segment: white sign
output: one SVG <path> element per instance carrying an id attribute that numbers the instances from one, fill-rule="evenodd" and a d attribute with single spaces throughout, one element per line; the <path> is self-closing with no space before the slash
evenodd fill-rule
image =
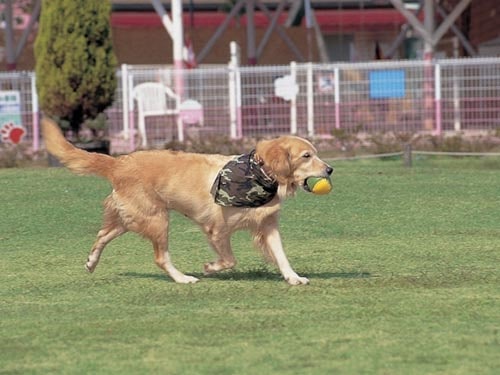
<path id="1" fill-rule="evenodd" d="M 287 101 L 294 99 L 297 95 L 299 91 L 299 87 L 295 81 L 295 79 L 291 75 L 287 75 L 274 80 L 275 96 L 282 98 Z"/>
<path id="2" fill-rule="evenodd" d="M 0 138 L 2 142 L 6 143 L 19 144 L 26 133 L 26 131 L 22 125 L 21 116 L 21 112 L 20 91 L 9 90 L 11 91 L 0 91 Z"/>

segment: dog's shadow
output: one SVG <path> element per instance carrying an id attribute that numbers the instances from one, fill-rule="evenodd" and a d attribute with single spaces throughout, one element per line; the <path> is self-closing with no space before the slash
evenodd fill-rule
<path id="1" fill-rule="evenodd" d="M 211 275 L 205 275 L 202 273 L 188 273 L 189 275 L 202 279 L 228 280 L 239 281 L 258 281 L 281 280 L 282 276 L 277 272 L 269 270 L 252 270 L 242 271 L 231 270 Z M 322 280 L 339 279 L 364 279 L 374 277 L 370 272 L 332 272 L 304 273 L 303 275 L 299 272 L 303 276 L 307 277 L 310 279 Z M 162 280 L 163 281 L 170 280 L 165 274 L 159 273 L 147 273 L 125 272 L 118 275 L 130 278 Z"/>

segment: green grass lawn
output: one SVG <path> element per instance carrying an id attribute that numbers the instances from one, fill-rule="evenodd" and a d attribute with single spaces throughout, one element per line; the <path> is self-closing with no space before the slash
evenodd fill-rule
<path id="1" fill-rule="evenodd" d="M 201 275 L 202 264 L 213 257 L 198 228 L 179 215 L 173 216 L 170 245 L 174 262 L 181 271 L 203 278 L 195 285 L 177 285 L 161 273 L 153 261 L 151 244 L 134 234 L 123 235 L 108 246 L 94 274 L 86 274 L 83 266 L 100 224 L 101 202 L 111 189 L 107 182 L 96 178 L 75 176 L 63 169 L 24 169 L 0 170 L 0 374 L 412 374 L 497 374 L 500 366 L 500 161 L 488 159 L 421 159 L 415 160 L 413 169 L 403 169 L 401 160 L 335 162 L 334 190 L 329 196 L 315 196 L 302 192 L 284 205 L 281 224 L 284 244 L 293 268 L 312 282 L 309 286 L 289 287 L 273 267 L 267 266 L 252 246 L 249 236 L 239 232 L 232 243 L 239 262 L 235 270 L 207 278 Z"/>

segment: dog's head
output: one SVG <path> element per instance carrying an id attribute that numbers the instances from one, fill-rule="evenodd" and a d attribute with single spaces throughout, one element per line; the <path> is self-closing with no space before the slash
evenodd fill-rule
<path id="1" fill-rule="evenodd" d="M 316 148 L 308 141 L 302 138 L 294 136 L 283 136 L 275 139 L 260 141 L 256 147 L 256 155 L 263 163 L 264 170 L 270 175 L 275 178 L 279 185 L 278 194 L 282 197 L 294 194 L 299 186 L 306 189 L 306 180 L 310 177 L 328 177 L 333 172 L 333 168 L 323 161 L 318 157 Z"/>

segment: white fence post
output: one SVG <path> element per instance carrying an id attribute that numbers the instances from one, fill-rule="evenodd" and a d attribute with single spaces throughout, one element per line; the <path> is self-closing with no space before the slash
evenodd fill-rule
<path id="1" fill-rule="evenodd" d="M 313 75 L 313 64 L 308 62 L 307 67 L 307 132 L 309 137 L 314 136 L 314 106 Z"/>
<path id="2" fill-rule="evenodd" d="M 336 129 L 340 129 L 340 89 L 339 84 L 340 86 L 339 68 L 335 66 L 334 71 L 334 95 L 335 117 L 335 127 Z"/>
<path id="3" fill-rule="evenodd" d="M 123 120 L 122 118 L 123 128 L 123 135 L 124 139 L 129 139 L 130 134 L 129 129 L 129 96 L 128 79 L 128 75 L 127 64 L 121 64 L 121 71 L 122 105 L 122 114 Z"/>
<path id="4" fill-rule="evenodd" d="M 127 67 L 127 92 L 128 98 L 127 102 L 128 104 L 128 110 L 127 114 L 128 118 L 129 145 L 131 151 L 135 149 L 135 133 L 134 110 L 134 100 L 132 92 L 134 87 L 133 80 L 133 75 L 128 73 L 128 65 Z"/>
<path id="5" fill-rule="evenodd" d="M 182 117 L 179 112 L 176 116 L 177 131 L 178 135 L 179 142 L 184 142 L 184 123 L 182 119 Z M 184 83 L 184 78 L 183 71 L 180 69 L 176 69 L 176 82 L 177 80 L 176 87 L 178 88 L 182 87 L 181 93 L 184 89 L 183 85 Z M 176 104 L 176 108 L 180 111 L 182 99 L 181 94 L 177 95 L 175 100 Z M 183 78 L 179 78 L 179 75 L 183 76 L 181 77 Z M 179 83 L 182 82 L 182 84 Z"/>
<path id="6" fill-rule="evenodd" d="M 235 73 L 235 69 L 233 61 L 232 62 L 232 58 L 228 65 L 229 73 L 228 72 L 229 103 L 230 125 L 230 138 L 235 140 L 237 131 L 236 130 L 237 127 L 236 122 L 236 90 Z"/>
<path id="7" fill-rule="evenodd" d="M 31 78 L 31 87 L 32 109 L 32 115 L 33 137 L 33 147 L 34 151 L 38 151 L 40 147 L 40 140 L 39 117 L 39 110 L 38 97 L 36 87 L 36 75 L 32 73 Z"/>
<path id="8" fill-rule="evenodd" d="M 290 133 L 293 134 L 297 134 L 297 95 L 293 95 L 290 101 Z M 291 62 L 290 65 L 291 76 L 293 84 L 296 85 L 296 75 L 297 77 L 296 71 L 297 67 L 296 66 L 296 62 Z"/>
<path id="9" fill-rule="evenodd" d="M 233 139 L 242 138 L 241 99 L 241 76 L 239 70 L 239 47 L 236 42 L 232 41 L 230 44 L 231 59 L 228 65 L 229 71 L 228 83 L 229 89 L 229 101 L 230 123 L 230 137 Z"/>
<path id="10" fill-rule="evenodd" d="M 441 68 L 439 63 L 435 63 L 434 73 L 435 77 L 435 85 L 434 89 L 435 93 L 435 110 L 436 132 L 440 136 L 442 133 L 442 114 L 441 91 Z"/>
<path id="11" fill-rule="evenodd" d="M 457 131 L 461 131 L 461 122 L 460 101 L 460 92 L 458 78 L 456 74 L 454 74 L 453 77 L 453 98 L 454 120 L 454 130 Z M 454 69 L 456 69 L 455 66 Z"/>
<path id="12" fill-rule="evenodd" d="M 454 126 L 454 131 L 461 131 L 461 124 L 460 101 L 460 92 L 458 74 L 457 64 L 453 64 L 453 72 L 452 76 L 453 80 L 453 92 Z M 458 38 L 454 37 L 453 40 L 453 45 L 454 57 L 457 58 L 458 56 L 459 42 Z"/>

